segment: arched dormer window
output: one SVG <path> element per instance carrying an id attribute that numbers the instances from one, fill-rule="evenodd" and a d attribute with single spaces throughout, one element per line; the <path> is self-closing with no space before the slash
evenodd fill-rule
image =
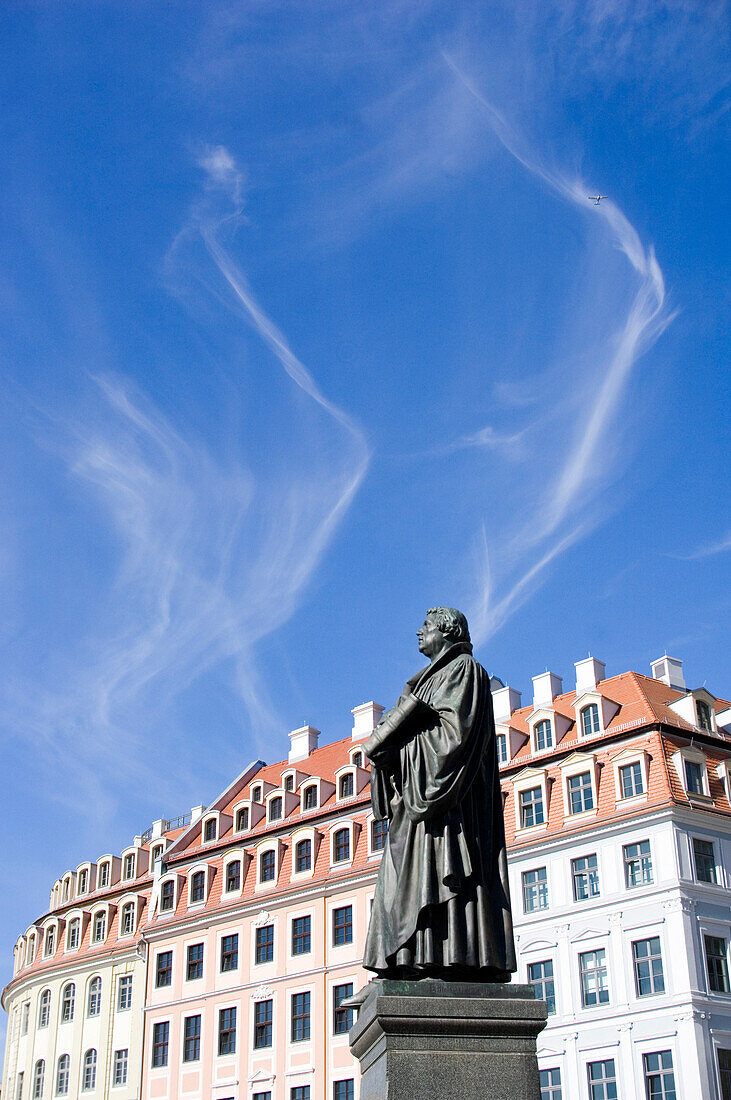
<path id="1" fill-rule="evenodd" d="M 68 982 L 63 989 L 61 999 L 61 1022 L 68 1022 L 72 1020 L 74 1016 L 75 994 L 75 986 L 73 982 Z"/>
<path id="2" fill-rule="evenodd" d="M 259 881 L 263 883 L 274 881 L 276 877 L 276 852 L 273 850 L 268 850 L 261 853 L 259 866 L 260 872 Z"/>
<path id="3" fill-rule="evenodd" d="M 553 746 L 553 729 L 551 719 L 545 719 L 536 723 L 534 727 L 534 751 L 543 751 Z"/>
<path id="4" fill-rule="evenodd" d="M 581 733 L 582 737 L 588 737 L 600 732 L 600 726 L 599 709 L 597 703 L 592 703 L 582 708 L 580 713 L 581 727 Z"/>
<path id="5" fill-rule="evenodd" d="M 77 875 L 77 895 L 83 895 L 88 892 L 89 880 L 89 873 L 87 868 L 82 868 Z"/>
<path id="6" fill-rule="evenodd" d="M 203 824 L 203 843 L 209 843 L 213 842 L 217 839 L 218 831 L 218 821 L 216 817 L 208 817 Z"/>
<path id="7" fill-rule="evenodd" d="M 205 870 L 198 870 L 193 873 L 190 878 L 189 889 L 189 904 L 199 904 L 205 902 L 206 890 L 206 874 Z"/>
<path id="8" fill-rule="evenodd" d="M 111 873 L 109 860 L 99 863 L 97 870 L 97 888 L 100 889 L 108 887 L 110 883 Z"/>
<path id="9" fill-rule="evenodd" d="M 122 906 L 120 924 L 120 935 L 124 936 L 133 934 L 135 930 L 136 904 L 134 901 L 128 901 Z"/>
<path id="10" fill-rule="evenodd" d="M 162 882 L 160 889 L 160 897 L 159 908 L 160 912 L 170 912 L 174 911 L 176 902 L 176 880 L 173 878 L 169 878 Z"/>
<path id="11" fill-rule="evenodd" d="M 363 767 L 363 755 L 362 750 L 358 749 L 351 752 L 351 763 L 354 767 L 361 768 Z"/>
<path id="12" fill-rule="evenodd" d="M 496 739 L 498 762 L 501 764 L 507 763 L 508 759 L 507 742 L 507 736 L 503 733 L 498 733 Z"/>
<path id="13" fill-rule="evenodd" d="M 151 861 L 153 865 L 159 860 L 161 860 L 164 853 L 164 844 L 157 844 L 152 847 L 151 852 Z"/>
<path id="14" fill-rule="evenodd" d="M 340 776 L 338 783 L 338 798 L 341 800 L 352 797 L 354 793 L 354 778 L 352 772 L 347 772 Z"/>
<path id="15" fill-rule="evenodd" d="M 36 936 L 34 931 L 28 938 L 26 949 L 26 965 L 29 966 L 34 962 L 36 951 Z"/>
<path id="16" fill-rule="evenodd" d="M 294 792 L 294 783 L 295 779 L 294 775 L 290 774 L 284 777 L 283 789 L 287 792 Z"/>
<path id="17" fill-rule="evenodd" d="M 302 804 L 303 810 L 311 810 L 317 808 L 318 804 L 318 790 L 316 784 L 310 784 L 303 789 L 302 794 Z"/>
<path id="18" fill-rule="evenodd" d="M 92 1017 L 100 1016 L 101 1008 L 102 984 L 102 978 L 97 975 L 91 979 L 89 983 L 87 999 L 87 1016 Z"/>
<path id="19" fill-rule="evenodd" d="M 81 931 L 81 923 L 80 918 L 74 918 L 68 922 L 67 941 L 67 951 L 76 950 L 80 945 Z"/>
<path id="20" fill-rule="evenodd" d="M 312 869 L 312 840 L 308 837 L 302 839 L 296 843 L 295 850 L 294 868 L 296 873 L 301 873 Z"/>
<path id="21" fill-rule="evenodd" d="M 68 876 L 64 878 L 62 888 L 62 902 L 64 903 L 68 901 L 70 896 L 71 884 L 71 878 Z"/>
<path id="22" fill-rule="evenodd" d="M 56 925 L 52 924 L 47 927 L 45 931 L 44 952 L 44 957 L 50 957 L 55 953 L 56 945 Z"/>
<path id="23" fill-rule="evenodd" d="M 249 829 L 250 814 L 249 807 L 246 806 L 237 808 L 235 819 L 235 831 L 240 833 Z"/>
<path id="24" fill-rule="evenodd" d="M 38 1021 L 38 1028 L 41 1029 L 48 1027 L 50 1017 L 51 997 L 51 989 L 44 989 L 39 998 Z"/>
<path id="25" fill-rule="evenodd" d="M 97 1059 L 97 1052 L 94 1048 L 86 1051 L 84 1058 L 82 1088 L 83 1091 L 91 1091 L 95 1089 L 96 1085 Z"/>
<path id="26" fill-rule="evenodd" d="M 56 1096 L 64 1096 L 68 1095 L 70 1079 L 70 1057 L 67 1053 L 58 1058 L 56 1081 Z"/>
<path id="27" fill-rule="evenodd" d="M 342 862 L 350 860 L 351 853 L 350 832 L 349 828 L 342 828 L 335 831 L 333 838 L 333 862 Z"/>
<path id="28" fill-rule="evenodd" d="M 135 877 L 136 863 L 136 852 L 131 852 L 124 855 L 123 862 L 123 874 L 122 876 L 125 881 L 131 880 Z"/>
<path id="29" fill-rule="evenodd" d="M 240 858 L 230 859 L 226 865 L 225 870 L 225 890 L 227 893 L 238 892 L 241 888 L 241 882 L 242 862 Z"/>
<path id="30" fill-rule="evenodd" d="M 271 822 L 281 820 L 283 811 L 283 801 L 281 796 L 274 796 L 269 802 L 268 820 Z"/>
<path id="31" fill-rule="evenodd" d="M 262 798 L 262 790 L 261 786 L 257 785 L 252 787 L 251 794 L 251 800 L 254 802 L 260 803 Z"/>
<path id="32" fill-rule="evenodd" d="M 94 914 L 92 926 L 92 943 L 101 943 L 106 939 L 107 929 L 107 914 L 105 910 L 99 910 Z"/>

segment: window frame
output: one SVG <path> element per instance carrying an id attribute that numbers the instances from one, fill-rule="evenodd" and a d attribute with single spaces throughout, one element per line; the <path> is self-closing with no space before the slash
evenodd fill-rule
<path id="1" fill-rule="evenodd" d="M 611 993 L 609 984 L 607 954 L 606 948 L 598 947 L 583 951 L 578 953 L 581 1002 L 581 1006 L 583 1010 L 598 1008 L 611 1003 Z M 589 965 L 589 956 L 595 956 L 594 965 Z M 592 996 L 596 998 L 592 1003 L 588 998 Z M 596 961 L 601 954 L 601 965 Z M 595 989 L 590 988 L 593 981 Z"/>
<path id="2" fill-rule="evenodd" d="M 622 846 L 625 888 L 633 890 L 646 886 L 653 885 L 655 880 L 652 846 L 648 836 L 639 840 L 630 841 Z M 631 882 L 631 869 L 636 863 L 639 867 L 641 876 L 639 881 Z M 640 847 L 647 844 L 648 854 L 638 851 L 637 855 L 630 855 L 630 849 Z M 649 879 L 647 875 L 647 869 L 649 863 Z"/>
<path id="3" fill-rule="evenodd" d="M 352 903 L 331 907 L 331 945 L 333 949 L 352 945 L 354 940 L 354 907 Z M 345 938 L 339 939 L 338 934 L 341 929 Z M 338 914 L 346 914 L 345 918 L 339 919 Z"/>
<path id="4" fill-rule="evenodd" d="M 529 868 L 521 872 L 521 894 L 523 902 L 523 911 L 525 915 L 547 910 L 550 906 L 547 871 L 547 865 Z M 529 875 L 539 875 L 534 881 L 528 881 Z M 529 899 L 534 897 L 538 900 L 536 904 L 529 904 Z M 541 871 L 544 877 L 540 877 Z"/>
<path id="5" fill-rule="evenodd" d="M 634 981 L 635 995 L 638 1000 L 644 1000 L 650 997 L 664 995 L 667 991 L 664 968 L 661 938 L 659 932 L 655 935 L 647 936 L 631 941 L 631 955 Z M 647 945 L 647 955 L 639 955 L 638 948 L 642 945 Z M 642 992 L 642 982 L 649 982 L 650 988 Z M 656 942 L 657 950 L 653 952 L 652 947 Z M 647 974 L 641 973 L 641 969 L 647 969 Z M 659 962 L 659 969 L 655 966 L 655 962 Z"/>
<path id="6" fill-rule="evenodd" d="M 573 900 L 577 903 L 590 901 L 601 896 L 600 878 L 597 852 L 592 852 L 585 855 L 573 857 L 570 864 L 572 884 Z M 586 892 L 582 894 L 580 888 L 581 880 L 585 880 Z M 583 863 L 587 865 L 583 867 L 578 866 Z"/>

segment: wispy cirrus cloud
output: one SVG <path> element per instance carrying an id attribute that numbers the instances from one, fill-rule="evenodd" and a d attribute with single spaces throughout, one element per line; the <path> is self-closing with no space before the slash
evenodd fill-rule
<path id="1" fill-rule="evenodd" d="M 731 548 L 731 531 L 722 538 L 700 546 L 690 553 L 670 555 L 680 560 L 685 561 L 694 561 L 716 556 L 728 552 Z"/>

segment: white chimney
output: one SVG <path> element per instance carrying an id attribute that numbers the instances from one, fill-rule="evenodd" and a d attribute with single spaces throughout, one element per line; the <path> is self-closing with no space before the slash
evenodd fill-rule
<path id="1" fill-rule="evenodd" d="M 357 741 L 368 738 L 378 724 L 384 712 L 384 706 L 371 701 L 359 705 L 351 710 L 354 720 L 352 731 L 352 740 Z"/>
<path id="2" fill-rule="evenodd" d="M 191 808 L 191 823 L 198 821 L 203 815 L 207 808 L 204 804 Z"/>
<path id="3" fill-rule="evenodd" d="M 651 663 L 652 674 L 653 678 L 660 680 L 672 688 L 686 692 L 686 686 L 683 674 L 683 668 L 682 661 L 671 657 L 666 654 L 663 657 Z"/>
<path id="4" fill-rule="evenodd" d="M 534 688 L 533 705 L 536 709 L 542 706 L 549 706 L 553 701 L 562 691 L 562 678 L 549 671 L 532 678 Z"/>
<path id="5" fill-rule="evenodd" d="M 319 731 L 311 726 L 307 725 L 290 732 L 290 740 L 291 744 L 288 759 L 290 764 L 307 758 L 318 746 Z"/>
<path id="6" fill-rule="evenodd" d="M 589 691 L 596 689 L 598 683 L 605 679 L 606 673 L 606 669 L 604 663 L 592 657 L 587 658 L 575 663 L 576 675 L 576 692 L 577 696 Z"/>
<path id="7" fill-rule="evenodd" d="M 521 692 L 509 686 L 504 686 L 492 692 L 494 715 L 496 722 L 502 722 L 509 718 L 516 710 L 520 709 L 521 703 Z"/>

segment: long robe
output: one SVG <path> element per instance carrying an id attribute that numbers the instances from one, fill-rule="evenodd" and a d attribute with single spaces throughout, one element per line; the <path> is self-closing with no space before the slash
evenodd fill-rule
<path id="1" fill-rule="evenodd" d="M 378 878 L 362 965 L 383 975 L 403 977 L 413 973 L 505 982 L 516 968 L 507 871 L 503 816 L 489 675 L 472 656 L 469 643 L 451 645 L 430 665 L 410 679 L 397 705 L 382 719 L 366 749 L 372 761 L 371 786 L 374 815 L 389 822 L 389 831 Z"/>

